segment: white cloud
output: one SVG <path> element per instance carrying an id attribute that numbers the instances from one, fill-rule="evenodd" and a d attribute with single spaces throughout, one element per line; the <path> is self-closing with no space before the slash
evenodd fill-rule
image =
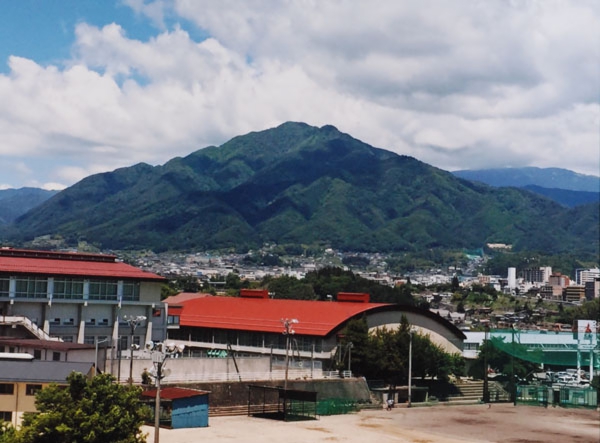
<path id="1" fill-rule="evenodd" d="M 69 185 L 89 174 L 143 162 L 157 164 L 247 132 L 265 129 L 289 120 L 318 125 L 331 124 L 372 145 L 396 151 L 446 169 L 504 166 L 557 166 L 598 175 L 600 136 L 597 80 L 600 76 L 600 32 L 595 24 L 600 20 L 600 7 L 593 1 L 405 1 L 401 2 L 313 1 L 159 1 L 128 0 L 124 3 L 162 28 L 148 41 L 133 40 L 118 22 L 96 27 L 82 22 L 76 27 L 72 58 L 62 66 L 42 66 L 31 60 L 11 56 L 8 75 L 0 75 L 0 156 L 8 161 L 45 164 L 47 171 L 9 171 L 15 184 L 32 182 Z M 211 37 L 198 42 L 182 27 L 192 21 Z M 166 30 L 165 17 L 182 17 L 180 24 Z"/>

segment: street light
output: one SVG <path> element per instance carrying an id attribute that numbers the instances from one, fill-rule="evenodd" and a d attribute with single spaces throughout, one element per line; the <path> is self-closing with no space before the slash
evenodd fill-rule
<path id="1" fill-rule="evenodd" d="M 185 346 L 172 343 L 163 343 L 148 341 L 145 346 L 146 350 L 152 353 L 153 368 L 150 372 L 150 374 L 156 381 L 156 392 L 154 418 L 154 426 L 155 430 L 154 437 L 154 443 L 159 443 L 160 415 L 160 398 L 161 380 L 170 374 L 170 370 L 165 370 L 166 361 L 167 359 L 183 352 Z"/>
<path id="2" fill-rule="evenodd" d="M 288 373 L 289 365 L 289 355 L 290 335 L 296 334 L 293 328 L 292 330 L 292 325 L 300 322 L 296 319 L 290 319 L 284 318 L 286 319 L 281 319 L 284 329 L 283 333 L 286 337 L 286 342 L 285 365 L 285 373 L 284 386 L 284 390 L 287 390 Z"/>
<path id="3" fill-rule="evenodd" d="M 410 328 L 409 331 L 409 358 L 408 381 L 408 400 L 407 407 L 411 408 L 412 398 L 412 387 L 411 389 L 412 381 L 412 346 L 413 332 L 414 332 L 412 328 Z"/>
<path id="4" fill-rule="evenodd" d="M 98 371 L 98 346 L 100 343 L 104 343 L 109 341 L 111 339 L 108 337 L 102 340 L 98 340 L 97 336 L 96 338 L 95 347 L 95 358 L 94 375 L 97 375 Z"/>
<path id="5" fill-rule="evenodd" d="M 354 346 L 352 342 L 349 342 L 347 346 L 348 346 L 348 369 L 349 375 L 351 378 L 351 351 Z"/>
<path id="6" fill-rule="evenodd" d="M 130 362 L 129 377 L 128 382 L 131 386 L 133 382 L 133 351 L 139 349 L 139 345 L 134 345 L 133 341 L 134 335 L 135 330 L 138 324 L 146 320 L 146 316 L 135 316 L 129 315 L 131 316 L 124 315 L 123 318 L 130 326 L 130 335 L 131 339 L 130 348 Z"/>
<path id="7" fill-rule="evenodd" d="M 484 351 L 483 360 L 484 358 L 483 391 L 483 403 L 489 403 L 490 399 L 489 395 L 488 374 L 488 363 L 487 361 L 489 349 L 488 342 L 489 326 L 487 323 L 485 326 L 485 337 L 484 342 L 485 346 L 483 350 Z"/>

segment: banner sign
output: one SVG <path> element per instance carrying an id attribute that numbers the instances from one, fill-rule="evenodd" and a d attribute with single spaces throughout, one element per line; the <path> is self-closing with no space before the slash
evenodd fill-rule
<path id="1" fill-rule="evenodd" d="M 593 350 L 597 345 L 597 322 L 594 320 L 577 320 L 577 333 L 578 349 L 583 350 Z"/>

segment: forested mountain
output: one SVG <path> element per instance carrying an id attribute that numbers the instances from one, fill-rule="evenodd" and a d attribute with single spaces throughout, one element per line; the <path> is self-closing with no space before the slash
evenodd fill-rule
<path id="1" fill-rule="evenodd" d="M 525 167 L 521 168 L 504 168 L 473 170 L 464 170 L 454 171 L 453 174 L 461 178 L 481 182 L 492 186 L 501 187 L 525 187 L 531 185 L 551 189 L 559 189 L 575 191 L 583 191 L 596 193 L 600 192 L 600 177 L 596 176 L 580 174 L 572 171 L 559 168 L 548 168 Z"/>
<path id="2" fill-rule="evenodd" d="M 322 244 L 345 250 L 366 251 L 407 251 L 435 248 L 479 247 L 488 242 L 512 244 L 515 249 L 533 249 L 550 253 L 576 249 L 593 255 L 598 249 L 598 205 L 587 205 L 570 210 L 525 190 L 492 187 L 467 181 L 414 159 L 370 146 L 330 126 L 318 128 L 301 123 L 286 123 L 276 128 L 237 137 L 219 147 L 208 147 L 155 167 L 143 164 L 91 176 L 61 192 L 20 218 L 3 236 L 11 241 L 20 242 L 45 234 L 60 234 L 73 244 L 81 238 L 108 249 L 199 250 L 230 248 L 245 250 L 270 242 L 282 244 Z"/>
<path id="3" fill-rule="evenodd" d="M 600 177 L 580 174 L 568 170 L 557 168 L 547 168 L 525 167 L 523 168 L 506 168 L 456 171 L 452 173 L 458 177 L 498 187 L 515 187 L 527 189 L 535 193 L 551 199 L 565 206 L 570 207 L 600 202 Z"/>
<path id="4" fill-rule="evenodd" d="M 24 187 L 19 189 L 10 189 L 0 190 L 0 225 L 8 224 L 31 209 L 39 205 L 57 193 L 59 191 L 50 191 L 37 188 Z"/>

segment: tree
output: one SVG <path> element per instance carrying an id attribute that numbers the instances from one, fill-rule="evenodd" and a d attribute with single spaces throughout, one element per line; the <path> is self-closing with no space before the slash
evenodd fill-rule
<path id="1" fill-rule="evenodd" d="M 73 372 L 67 379 L 69 384 L 66 389 L 55 384 L 49 386 L 36 393 L 36 407 L 38 412 L 24 415 L 22 426 L 16 433 L 15 443 L 84 443 L 145 443 L 145 436 L 140 432 L 141 427 L 148 418 L 150 410 L 144 407 L 140 401 L 140 388 L 115 384 L 113 376 L 106 374 L 98 375 L 89 380 L 83 374 Z"/>
<path id="2" fill-rule="evenodd" d="M 0 422 L 0 443 L 14 443 L 15 441 L 15 437 L 16 431 L 15 429 L 10 423 L 6 422 Z"/>

